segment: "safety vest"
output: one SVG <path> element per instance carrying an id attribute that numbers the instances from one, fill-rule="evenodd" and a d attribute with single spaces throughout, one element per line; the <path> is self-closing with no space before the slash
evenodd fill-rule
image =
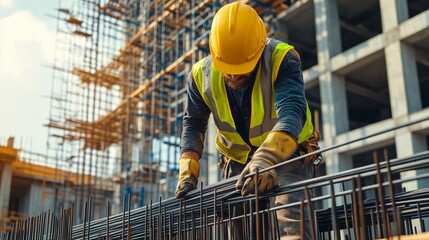
<path id="1" fill-rule="evenodd" d="M 251 151 L 251 147 L 245 142 L 237 131 L 231 111 L 230 106 L 222 73 L 216 70 L 213 65 L 211 55 L 194 64 L 192 68 L 193 78 L 200 93 L 207 106 L 211 109 L 217 129 L 216 142 L 216 146 L 219 151 L 227 157 L 245 165 Z M 272 39 L 268 39 L 260 61 L 252 91 L 251 102 L 251 116 L 249 134 L 250 143 L 255 147 L 259 147 L 264 141 L 277 122 L 278 117 L 274 107 L 274 84 L 276 80 L 281 62 L 288 52 L 294 48 L 288 44 Z M 311 119 L 311 113 L 307 103 L 306 116 L 306 121 L 299 135 L 298 144 L 311 137 L 313 132 L 313 127 Z"/>

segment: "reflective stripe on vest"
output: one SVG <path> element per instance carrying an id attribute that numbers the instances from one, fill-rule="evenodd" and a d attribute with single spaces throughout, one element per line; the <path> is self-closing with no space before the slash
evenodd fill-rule
<path id="1" fill-rule="evenodd" d="M 236 129 L 234 120 L 231 111 L 224 81 L 221 73 L 214 68 L 210 55 L 195 64 L 192 69 L 194 79 L 199 91 L 207 106 L 211 109 L 217 129 L 216 144 L 219 151 L 227 157 L 243 164 L 247 161 L 251 148 L 242 138 Z M 260 60 L 252 91 L 251 102 L 251 114 L 249 134 L 249 141 L 254 146 L 259 147 L 273 128 L 277 121 L 277 114 L 274 107 L 274 84 L 282 61 L 284 57 L 293 47 L 287 44 L 271 39 L 267 39 L 267 43 Z M 311 122 L 311 115 L 307 103 L 306 122 L 299 136 L 298 143 L 308 139 L 313 134 L 313 126 Z"/>

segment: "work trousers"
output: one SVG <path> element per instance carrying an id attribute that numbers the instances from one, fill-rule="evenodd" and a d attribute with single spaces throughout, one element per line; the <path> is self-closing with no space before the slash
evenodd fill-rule
<path id="1" fill-rule="evenodd" d="M 274 235 L 279 234 L 281 240 L 292 239 L 300 239 L 300 208 L 298 204 L 296 207 L 284 208 L 276 211 L 277 219 L 276 223 L 278 228 L 272 229 L 275 224 L 268 224 L 270 216 L 264 215 L 266 221 L 261 221 L 267 225 L 262 227 L 269 230 L 265 234 L 265 236 L 261 236 L 262 232 L 259 233 L 261 239 L 271 239 L 273 235 L 272 230 L 278 232 Z M 314 170 L 312 164 L 305 164 L 301 161 L 297 161 L 293 163 L 283 165 L 277 169 L 277 175 L 280 187 L 293 183 L 311 178 L 313 176 Z M 270 201 L 274 206 L 283 206 L 292 203 L 298 203 L 305 199 L 305 195 L 304 191 L 293 192 L 293 193 L 276 196 L 275 198 Z M 224 179 L 238 175 L 241 173 L 245 166 L 235 161 L 223 157 L 222 179 Z M 241 237 L 244 229 L 242 220 L 235 220 L 232 225 L 232 239 L 244 239 Z M 311 239 L 310 234 L 310 225 L 308 222 L 307 212 L 305 216 L 306 221 L 305 226 L 305 235 L 306 239 Z M 239 216 L 244 212 L 241 206 L 235 206 L 233 216 Z M 259 209 L 265 209 L 267 205 L 267 200 L 262 200 L 259 204 Z M 253 227 L 249 233 L 255 236 L 255 228 Z M 233 236 L 240 236 L 237 238 Z"/>

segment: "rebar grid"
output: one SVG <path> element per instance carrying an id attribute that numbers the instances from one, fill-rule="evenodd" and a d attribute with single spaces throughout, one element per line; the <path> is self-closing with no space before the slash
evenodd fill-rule
<path id="1" fill-rule="evenodd" d="M 107 217 L 96 220 L 91 220 L 93 201 L 91 197 L 85 204 L 83 224 L 73 225 L 74 207 L 62 209 L 59 218 L 50 212 L 15 222 L 11 231 L 2 234 L 0 239 L 25 239 L 29 236 L 35 239 L 142 239 L 280 239 L 276 214 L 280 209 L 299 208 L 301 217 L 301 230 L 308 223 L 311 229 L 311 239 L 367 239 L 382 238 L 400 235 L 410 235 L 426 231 L 425 221 L 429 216 L 429 187 L 412 190 L 403 189 L 401 184 L 427 180 L 429 173 L 425 172 L 394 180 L 393 176 L 421 169 L 429 169 L 429 150 L 406 158 L 390 159 L 386 149 L 383 153 L 383 161 L 380 162 L 378 154 L 374 152 L 374 164 L 364 166 L 337 173 L 310 179 L 279 187 L 264 195 L 241 196 L 235 188 L 236 177 L 205 187 L 201 184 L 199 189 L 191 192 L 183 199 L 172 198 L 148 204 L 144 207 L 131 210 L 129 201 L 123 200 L 123 213 L 110 216 L 109 208 L 110 202 L 106 203 Z M 306 198 L 298 202 L 277 206 L 268 203 L 264 206 L 257 204 L 262 200 L 272 200 L 276 196 L 299 191 L 304 191 Z M 369 136 L 374 136 L 427 120 L 423 119 L 402 124 Z M 243 228 L 238 237 L 230 229 L 234 221 L 243 221 Z M 233 215 L 231 209 L 241 205 L 245 212 L 241 215 Z M 319 189 L 322 194 L 312 197 L 311 192 Z M 252 229 L 257 229 L 260 234 L 252 235 Z M 288 165 L 296 160 L 293 159 L 283 164 Z M 332 150 L 332 146 L 321 151 Z M 357 141 L 352 139 L 348 144 Z M 311 213 L 306 216 L 305 212 Z"/>

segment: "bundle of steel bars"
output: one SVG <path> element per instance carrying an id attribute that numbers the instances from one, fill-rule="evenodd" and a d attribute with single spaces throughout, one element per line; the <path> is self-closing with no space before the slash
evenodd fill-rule
<path id="1" fill-rule="evenodd" d="M 109 216 L 109 202 L 106 203 L 107 217 L 95 220 L 92 219 L 92 199 L 85 203 L 84 214 L 84 222 L 76 225 L 73 222 L 75 211 L 74 207 L 62 210 L 59 217 L 48 211 L 38 216 L 14 222 L 11 231 L 1 233 L 0 239 L 164 239 L 281 239 L 276 213 L 282 209 L 300 209 L 300 219 L 301 239 L 305 238 L 303 228 L 310 225 L 309 239 L 366 239 L 387 238 L 392 236 L 409 235 L 426 232 L 426 224 L 429 217 L 429 185 L 408 190 L 404 186 L 423 184 L 429 180 L 429 151 L 419 153 L 409 157 L 389 159 L 386 149 L 381 162 L 376 152 L 373 157 L 375 163 L 333 174 L 317 177 L 287 185 L 280 186 L 267 194 L 242 197 L 235 188 L 237 176 L 203 188 L 202 182 L 198 189 L 188 193 L 184 199 L 173 198 L 152 202 L 144 207 L 130 210 L 130 198 L 124 202 L 122 214 Z M 274 197 L 299 191 L 305 193 L 305 199 L 285 205 L 272 205 Z M 233 231 L 233 226 L 237 221 L 242 224 L 240 229 Z M 301 159 L 305 155 L 276 166 L 285 165 Z M 238 207 L 243 210 L 243 214 L 234 214 L 233 210 Z"/>

